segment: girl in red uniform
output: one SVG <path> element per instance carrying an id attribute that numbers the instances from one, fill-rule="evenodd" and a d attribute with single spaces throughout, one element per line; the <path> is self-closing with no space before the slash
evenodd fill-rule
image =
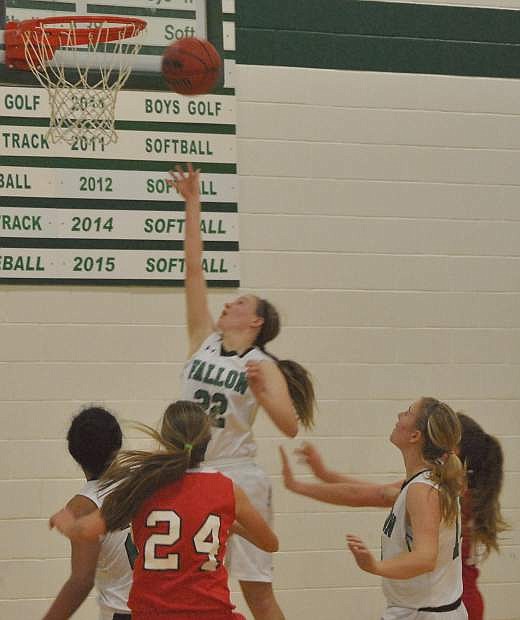
<path id="1" fill-rule="evenodd" d="M 91 539 L 124 527 L 131 521 L 134 541 L 138 551 L 128 603 L 134 620 L 147 620 L 158 617 L 162 620 L 243 620 L 243 616 L 233 612 L 223 560 L 229 534 L 233 532 L 245 537 L 252 543 L 269 552 L 278 550 L 278 542 L 275 535 L 238 486 L 221 473 L 198 467 L 203 460 L 211 432 L 208 417 L 196 403 L 179 400 L 168 407 L 164 415 L 160 432 L 139 424 L 142 429 L 160 443 L 162 450 L 154 452 L 134 451 L 121 452 L 103 477 L 104 489 L 110 489 L 100 510 L 78 519 L 65 508 L 51 518 L 50 524 L 72 540 Z"/>
<path id="2" fill-rule="evenodd" d="M 498 551 L 498 534 L 508 528 L 500 513 L 499 495 L 502 487 L 503 471 L 503 454 L 500 444 L 496 438 L 486 433 L 476 421 L 464 414 L 458 414 L 462 427 L 462 438 L 459 451 L 461 460 L 465 463 L 467 472 L 467 489 L 462 500 L 462 522 L 463 540 L 462 544 L 463 600 L 467 610 L 469 620 L 482 620 L 484 608 L 483 598 L 478 588 L 477 581 L 479 575 L 478 562 L 486 557 L 493 550 Z"/>

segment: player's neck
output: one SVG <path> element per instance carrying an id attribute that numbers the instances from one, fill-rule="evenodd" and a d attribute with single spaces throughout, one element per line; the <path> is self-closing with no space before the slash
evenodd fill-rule
<path id="1" fill-rule="evenodd" d="M 248 332 L 240 331 L 242 332 L 235 332 L 227 331 L 222 334 L 222 346 L 227 351 L 236 351 L 239 355 L 248 349 L 253 345 L 253 335 Z"/>
<path id="2" fill-rule="evenodd" d="M 427 462 L 423 458 L 421 454 L 418 454 L 415 450 L 403 454 L 405 464 L 406 474 L 406 479 L 409 479 L 418 473 L 425 470 L 430 468 Z"/>

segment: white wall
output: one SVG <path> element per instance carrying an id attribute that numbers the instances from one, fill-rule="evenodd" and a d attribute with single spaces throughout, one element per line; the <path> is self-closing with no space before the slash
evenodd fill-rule
<path id="1" fill-rule="evenodd" d="M 338 469 L 384 480 L 402 475 L 400 456 L 386 440 L 399 408 L 421 395 L 436 395 L 473 416 L 504 442 L 507 473 L 502 505 L 514 529 L 506 534 L 502 554 L 487 561 L 481 582 L 488 604 L 488 620 L 520 619 L 520 459 L 520 307 L 519 116 L 520 84 L 515 81 L 238 66 L 242 290 L 260 292 L 280 306 L 286 326 L 272 350 L 306 364 L 315 376 L 320 404 L 314 440 Z M 176 396 L 177 377 L 186 350 L 182 290 L 0 286 L 0 338 L 2 344 L 0 422 L 0 618 L 37 618 L 48 605 L 68 571 L 67 543 L 47 530 L 46 518 L 80 487 L 80 477 L 67 452 L 63 438 L 72 414 L 82 402 L 102 402 L 124 417 L 154 423 L 166 403 Z M 360 572 L 344 549 L 344 533 L 357 532 L 376 550 L 384 512 L 334 508 L 289 494 L 281 487 L 277 449 L 279 435 L 262 415 L 258 421 L 259 459 L 273 477 L 277 529 L 283 546 L 276 559 L 276 589 L 289 618 L 335 620 L 339 617 L 377 618 L 383 604 L 378 580 Z M 235 291 L 211 292 L 215 311 Z M 91 601 L 74 617 L 91 619 L 95 605 Z M 290 449 L 299 442 L 282 441 Z"/>
<path id="2" fill-rule="evenodd" d="M 502 439 L 506 455 L 507 478 L 503 498 L 505 513 L 515 529 L 505 536 L 503 553 L 486 563 L 481 583 L 487 599 L 489 620 L 520 617 L 518 531 L 520 523 L 519 470 L 520 425 L 517 407 L 520 394 L 519 286 L 520 224 L 517 178 L 520 123 L 516 114 L 520 85 L 513 81 L 239 66 L 239 168 L 241 183 L 241 230 L 244 284 L 252 290 L 261 289 L 284 309 L 288 325 L 275 349 L 306 363 L 316 376 L 321 403 L 315 440 L 333 464 L 343 471 L 390 478 L 401 471 L 400 458 L 386 440 L 400 406 L 421 395 L 435 395 L 468 412 Z M 360 573 L 344 549 L 344 532 L 359 532 L 377 549 L 384 514 L 378 511 L 346 511 L 287 494 L 275 477 L 275 504 L 283 548 L 277 560 L 277 584 L 289 618 L 338 618 L 338 609 L 356 609 L 356 618 L 377 618 L 382 604 L 377 580 Z M 262 442 L 261 462 L 277 477 L 276 444 Z"/>

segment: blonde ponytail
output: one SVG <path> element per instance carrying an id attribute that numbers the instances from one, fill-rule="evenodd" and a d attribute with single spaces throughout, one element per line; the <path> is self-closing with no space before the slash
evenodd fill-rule
<path id="1" fill-rule="evenodd" d="M 441 517 L 445 523 L 451 524 L 456 520 L 459 510 L 459 500 L 464 488 L 465 474 L 463 465 L 456 453 L 457 448 L 461 439 L 461 425 L 457 415 L 447 404 L 433 398 L 428 397 L 421 400 L 421 406 L 417 420 L 417 427 L 422 433 L 424 440 L 423 451 L 423 458 L 431 465 L 431 480 L 438 485 L 440 499 Z"/>
<path id="2" fill-rule="evenodd" d="M 107 531 L 126 528 L 143 502 L 159 488 L 180 479 L 189 467 L 197 467 L 204 459 L 205 453 L 211 434 L 208 417 L 198 404 L 187 401 L 177 401 L 169 406 L 164 414 L 160 433 L 142 423 L 135 426 L 154 439 L 164 448 L 160 451 L 121 451 L 101 478 L 101 491 L 108 491 L 101 510 L 107 525 Z"/>

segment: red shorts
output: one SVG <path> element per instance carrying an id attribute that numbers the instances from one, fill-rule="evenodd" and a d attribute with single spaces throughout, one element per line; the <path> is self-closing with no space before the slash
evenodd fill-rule
<path id="1" fill-rule="evenodd" d="M 468 620 L 483 620 L 483 612 L 484 606 L 482 597 L 478 589 L 467 590 L 465 588 L 462 599 L 467 611 L 468 615 Z"/>
<path id="2" fill-rule="evenodd" d="M 483 612 L 484 606 L 482 596 L 477 586 L 477 582 L 479 574 L 479 570 L 475 565 L 467 564 L 464 561 L 462 566 L 463 588 L 463 595 L 462 599 L 468 613 L 468 620 L 483 620 Z"/>

